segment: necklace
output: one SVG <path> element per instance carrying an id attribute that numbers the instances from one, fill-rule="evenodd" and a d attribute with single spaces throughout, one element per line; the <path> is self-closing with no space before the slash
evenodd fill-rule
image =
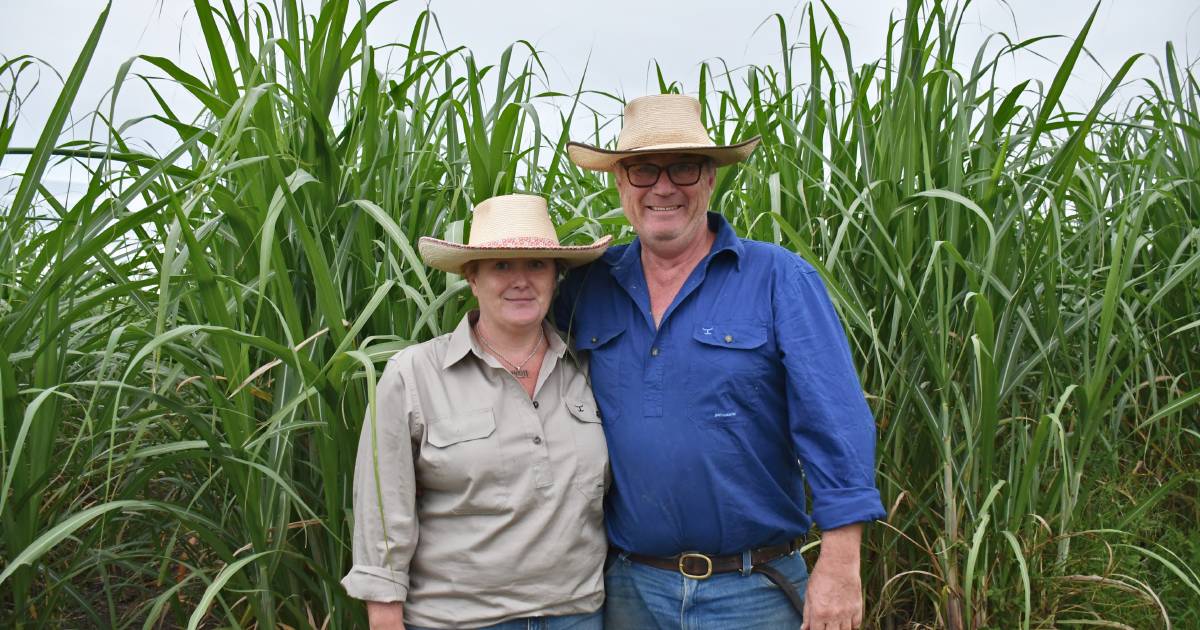
<path id="1" fill-rule="evenodd" d="M 529 377 L 529 371 L 523 368 L 533 357 L 540 348 L 544 339 L 544 331 L 539 325 L 539 336 L 528 356 L 517 365 L 507 359 L 492 346 L 478 328 L 474 328 L 474 332 L 481 342 L 489 351 L 503 362 L 509 366 L 507 369 L 514 377 L 522 379 Z"/>

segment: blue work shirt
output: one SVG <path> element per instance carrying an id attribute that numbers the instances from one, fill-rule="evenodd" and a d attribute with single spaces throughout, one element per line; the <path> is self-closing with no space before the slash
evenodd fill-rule
<path id="1" fill-rule="evenodd" d="M 874 479 L 875 425 L 852 362 L 844 331 L 817 271 L 799 256 L 776 245 L 739 238 L 722 216 L 709 212 L 707 225 L 716 234 L 712 250 L 695 268 L 655 328 L 641 260 L 641 240 L 609 249 L 600 260 L 571 272 L 561 285 L 554 312 L 560 328 L 572 335 L 574 348 L 590 355 L 591 384 L 602 415 L 614 481 L 605 505 L 609 543 L 638 554 L 668 556 L 687 551 L 727 555 L 804 536 L 814 519 L 823 530 L 885 516 Z M 812 490 L 812 520 L 806 511 L 805 479 Z"/>

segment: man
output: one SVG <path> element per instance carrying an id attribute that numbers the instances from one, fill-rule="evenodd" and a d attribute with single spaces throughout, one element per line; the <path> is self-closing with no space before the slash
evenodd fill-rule
<path id="1" fill-rule="evenodd" d="M 683 95 L 663 95 L 638 98 L 627 105 L 616 151 L 571 142 L 568 156 L 580 167 L 614 173 L 624 212 L 639 236 L 632 244 L 612 248 L 599 261 L 573 272 L 563 284 L 556 308 L 557 323 L 572 335 L 576 349 L 589 353 L 591 378 L 608 442 L 613 479 L 605 514 L 611 552 L 606 578 L 606 625 L 613 628 L 810 628 L 814 630 L 858 628 L 862 618 L 860 551 L 863 523 L 885 516 L 874 480 L 874 423 L 855 372 L 843 330 L 818 273 L 802 259 L 779 246 L 738 238 L 721 214 L 708 212 L 717 167 L 746 159 L 760 140 L 715 147 L 701 122 L 699 102 Z M 810 576 L 796 548 L 814 520 L 822 531 L 820 554 Z M 812 517 L 806 509 L 805 482 L 812 488 Z"/>

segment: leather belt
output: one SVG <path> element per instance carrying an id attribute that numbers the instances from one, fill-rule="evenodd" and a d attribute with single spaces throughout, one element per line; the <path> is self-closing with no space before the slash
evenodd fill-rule
<path id="1" fill-rule="evenodd" d="M 632 561 L 668 571 L 677 571 L 685 577 L 700 580 L 705 579 L 714 574 L 741 571 L 743 567 L 741 554 L 713 556 L 695 552 L 687 552 L 671 557 L 648 556 L 624 551 L 612 546 L 613 553 L 621 554 Z M 752 566 L 761 565 L 786 555 L 799 548 L 794 540 L 782 544 L 755 549 L 750 552 L 750 561 Z"/>

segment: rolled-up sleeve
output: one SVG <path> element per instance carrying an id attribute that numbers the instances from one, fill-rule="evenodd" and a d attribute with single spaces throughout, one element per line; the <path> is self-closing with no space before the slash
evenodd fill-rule
<path id="1" fill-rule="evenodd" d="M 775 290 L 776 310 L 775 330 L 787 375 L 787 395 L 790 433 L 813 496 L 812 518 L 822 530 L 883 518 L 885 514 L 875 482 L 875 424 L 853 364 L 845 332 L 819 275 L 799 259 L 783 263 Z"/>
<path id="2" fill-rule="evenodd" d="M 417 542 L 418 526 L 415 508 L 415 480 L 410 423 L 412 411 L 397 357 L 388 362 L 376 388 L 376 400 L 374 414 L 369 407 L 361 429 L 354 476 L 353 566 L 341 582 L 348 594 L 357 599 L 381 602 L 404 602 L 409 590 L 409 565 Z"/>

